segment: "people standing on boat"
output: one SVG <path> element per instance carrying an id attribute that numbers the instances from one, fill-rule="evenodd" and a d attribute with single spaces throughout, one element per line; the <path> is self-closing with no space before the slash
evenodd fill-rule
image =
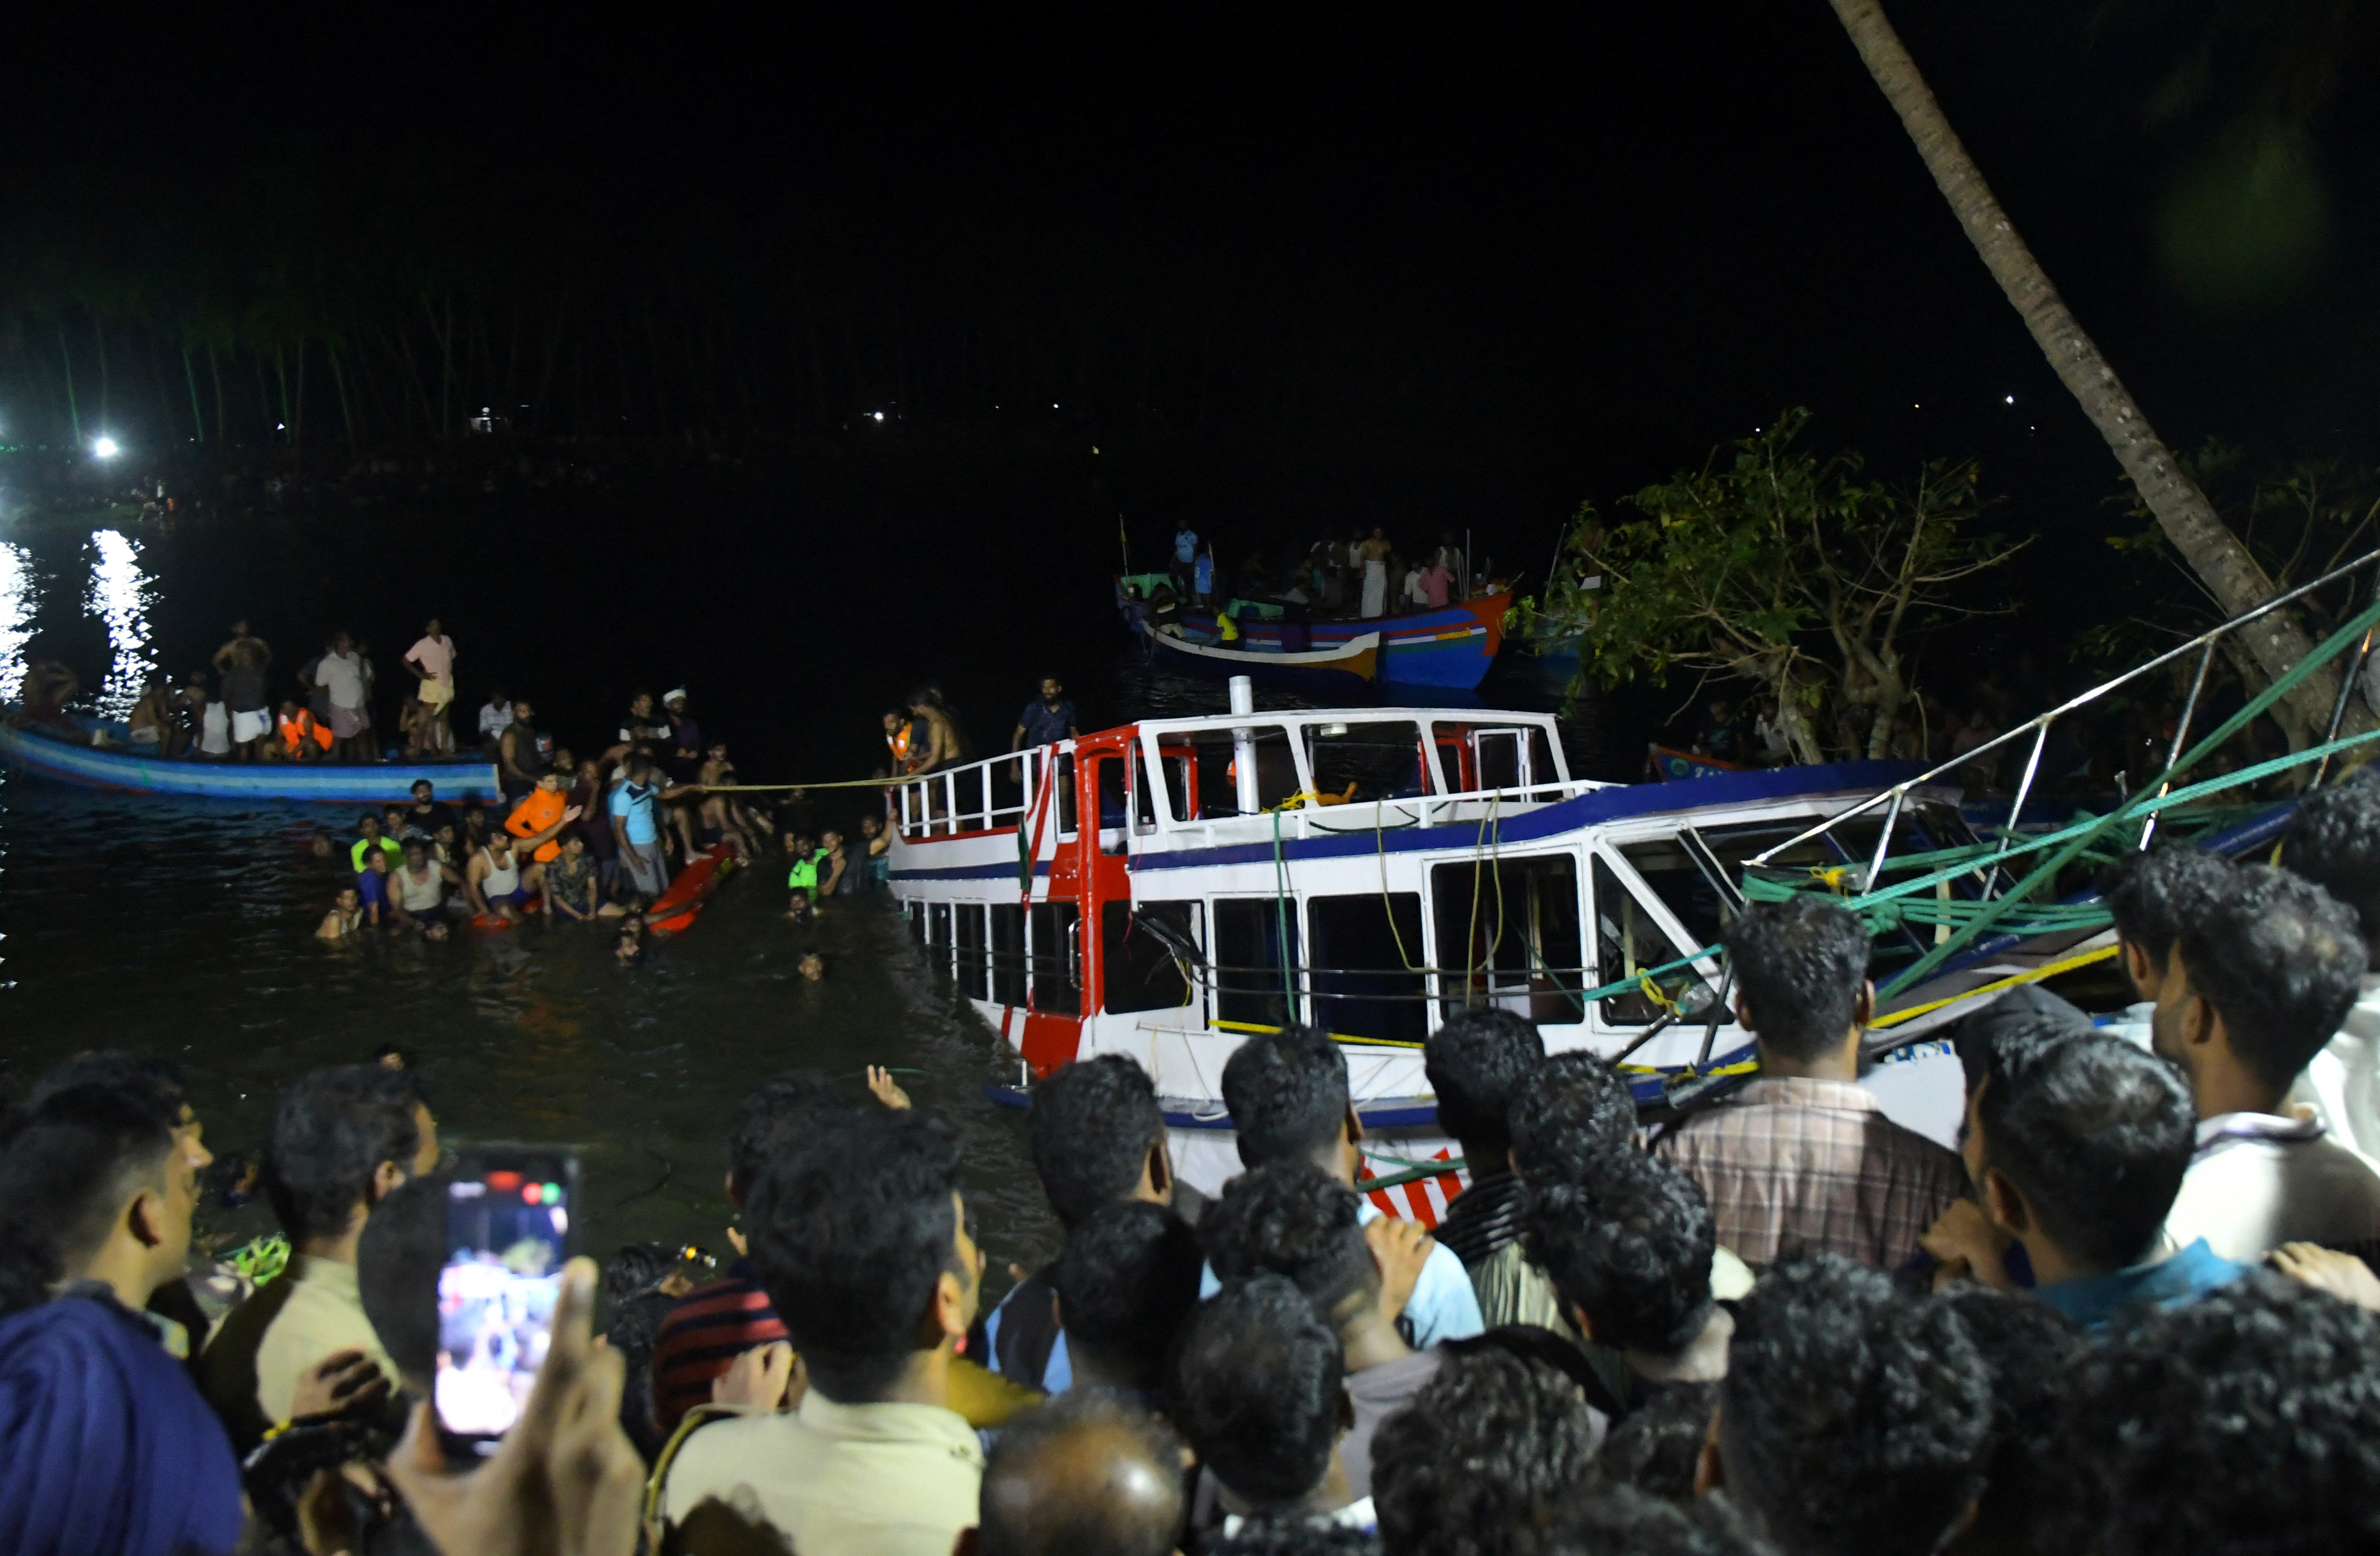
<path id="1" fill-rule="evenodd" d="M 1185 521 L 1179 527 L 1174 537 L 1172 572 L 1177 592 L 1189 589 L 1200 549 L 1200 538 L 1196 531 Z"/>
<path id="2" fill-rule="evenodd" d="M 1377 619 L 1385 614 L 1388 594 L 1388 562 L 1392 550 L 1381 527 L 1376 526 L 1356 549 L 1364 569 L 1360 612 L 1366 620 Z"/>
<path id="3" fill-rule="evenodd" d="M 913 720 L 904 709 L 886 709 L 881 717 L 883 734 L 890 759 L 889 773 L 895 775 L 910 772 L 910 757 L 917 732 Z"/>
<path id="4" fill-rule="evenodd" d="M 130 742 L 137 748 L 146 748 L 167 758 L 177 754 L 175 703 L 168 676 L 161 670 L 152 670 L 145 679 L 143 694 L 131 711 L 128 721 Z"/>
<path id="5" fill-rule="evenodd" d="M 910 772 L 920 774 L 932 772 L 959 761 L 962 743 L 955 725 L 930 690 L 922 687 L 909 695 L 908 707 L 913 718 Z M 923 739 L 917 739 L 917 725 L 923 725 Z"/>
<path id="6" fill-rule="evenodd" d="M 1429 609 L 1444 609 L 1449 605 L 1457 583 L 1453 570 L 1449 566 L 1445 552 L 1442 549 L 1428 563 L 1421 575 L 1421 589 L 1424 605 Z"/>
<path id="7" fill-rule="evenodd" d="M 335 742 L 336 759 L 350 763 L 370 761 L 372 757 L 368 731 L 371 727 L 363 660 L 349 634 L 343 631 L 334 633 L 330 649 L 316 665 L 315 681 L 328 694 L 330 728 Z"/>
<path id="8" fill-rule="evenodd" d="M 206 678 L 202 673 L 193 671 L 186 683 L 183 699 L 196 728 L 197 742 L 191 754 L 203 759 L 217 760 L 230 756 L 232 752 L 230 715 L 227 705 L 219 698 L 210 698 Z"/>
<path id="9" fill-rule="evenodd" d="M 451 753 L 454 749 L 450 715 L 456 693 L 452 671 L 458 654 L 453 640 L 443 633 L 441 620 L 432 617 L 425 625 L 423 636 L 406 652 L 405 663 L 417 679 L 416 696 L 429 722 L 424 748 L 440 753 Z"/>
<path id="10" fill-rule="evenodd" d="M 435 940 L 444 938 L 447 931 L 447 888 L 461 886 L 460 874 L 432 856 L 428 842 L 410 838 L 405 845 L 405 862 L 391 878 L 392 898 L 388 920 L 394 927 Z"/>
<path id="11" fill-rule="evenodd" d="M 503 733 L 514 720 L 514 704 L 501 686 L 492 686 L 490 692 L 488 702 L 479 710 L 476 722 L 480 742 L 491 756 L 496 755 Z"/>
<path id="12" fill-rule="evenodd" d="M 1861 1038 L 1874 1011 L 1870 935 L 1859 918 L 1830 901 L 1799 894 L 1788 900 L 1741 909 L 1725 936 L 1736 976 L 1736 1017 L 1754 1036 L 1761 1074 L 1732 1099 L 1695 1116 L 1662 1139 L 1658 1150 L 1701 1185 L 1710 1202 L 1718 1241 L 1757 1268 L 1793 1249 L 1832 1253 L 1881 1271 L 1898 1270 L 1919 1252 L 1919 1238 L 1969 1187 L 1964 1163 L 1943 1146 L 1885 1117 L 1874 1093 L 1859 1086 Z"/>
<path id="13" fill-rule="evenodd" d="M 1191 576 L 1191 589 L 1195 604 L 1200 609 L 1212 609 L 1214 602 L 1214 561 L 1212 546 L 1208 544 L 1199 549 L 1193 563 Z"/>
<path id="14" fill-rule="evenodd" d="M 216 650 L 211 666 L 221 678 L 221 695 L 229 714 L 229 740 L 240 761 L 261 761 L 262 742 L 273 731 L 265 674 L 273 659 L 269 645 L 250 633 L 248 621 L 240 620 L 232 623 L 232 638 Z"/>
<path id="15" fill-rule="evenodd" d="M 1014 730 L 1010 750 L 1014 753 L 1028 746 L 1038 747 L 1078 735 L 1078 717 L 1074 704 L 1066 698 L 1062 682 L 1055 675 L 1045 675 L 1041 680 L 1038 698 L 1026 705 Z"/>

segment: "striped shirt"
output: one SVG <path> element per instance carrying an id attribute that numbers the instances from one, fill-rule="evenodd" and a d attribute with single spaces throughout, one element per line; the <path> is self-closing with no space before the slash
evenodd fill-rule
<path id="1" fill-rule="evenodd" d="M 737 1355 L 789 1336 L 748 1262 L 738 1260 L 723 1279 L 698 1287 L 673 1305 L 663 1319 L 652 1350 L 651 1373 L 656 1419 L 663 1436 L 674 1431 L 687 1409 L 710 1402 L 712 1381 L 726 1373 Z"/>
<path id="2" fill-rule="evenodd" d="M 1969 1188 L 1964 1164 L 1951 1151 L 1886 1118 L 1874 1094 L 1856 1084 L 1778 1076 L 1754 1080 L 1733 1099 L 1695 1116 L 1661 1140 L 1657 1151 L 1697 1181 L 1708 1198 L 1718 1241 L 1757 1268 L 1793 1251 L 1828 1251 L 1874 1268 L 1895 1271 L 1918 1254 L 1918 1237 Z"/>

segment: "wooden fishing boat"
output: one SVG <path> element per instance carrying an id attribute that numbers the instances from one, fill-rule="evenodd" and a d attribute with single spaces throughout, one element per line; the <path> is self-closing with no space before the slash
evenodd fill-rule
<path id="1" fill-rule="evenodd" d="M 1372 619 L 1293 620 L 1281 603 L 1233 598 L 1225 603 L 1245 640 L 1242 647 L 1254 651 L 1319 652 L 1340 647 L 1368 633 L 1379 635 L 1379 657 L 1375 679 L 1384 682 L 1468 690 L 1476 688 L 1488 674 L 1503 645 L 1503 620 L 1512 602 L 1510 591 L 1499 591 L 1438 608 Z M 1150 618 L 1149 600 L 1159 585 L 1171 585 L 1167 574 L 1131 574 L 1118 579 L 1115 602 L 1129 626 L 1137 633 Z M 1173 621 L 1187 640 L 1205 645 L 1221 642 L 1216 612 L 1185 609 Z"/>
<path id="2" fill-rule="evenodd" d="M 1176 638 L 1145 623 L 1142 631 L 1160 654 L 1201 673 L 1223 677 L 1245 675 L 1266 684 L 1326 694 L 1343 694 L 1373 681 L 1377 672 L 1380 652 L 1380 634 L 1370 632 L 1328 649 L 1301 652 L 1253 648 L 1233 649 Z"/>
<path id="3" fill-rule="evenodd" d="M 240 764 L 163 757 L 121 742 L 122 727 L 91 722 L 101 732 L 114 731 L 108 744 L 77 744 L 35 728 L 0 718 L 0 764 L 28 774 L 113 792 L 251 801 L 294 801 L 359 804 L 403 802 L 417 780 L 430 780 L 442 802 L 498 801 L 501 793 L 496 766 L 481 757 L 438 762 L 367 764 L 297 763 Z"/>

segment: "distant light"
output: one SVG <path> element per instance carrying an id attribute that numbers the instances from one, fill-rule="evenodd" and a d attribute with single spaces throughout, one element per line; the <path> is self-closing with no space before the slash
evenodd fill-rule
<path id="1" fill-rule="evenodd" d="M 874 420 L 880 423 L 884 420 L 884 413 L 879 411 L 872 414 Z"/>
<path id="2" fill-rule="evenodd" d="M 2012 393 L 2005 397 L 2005 403 L 2011 405 L 2014 404 L 2015 397 Z"/>
<path id="3" fill-rule="evenodd" d="M 1922 409 L 1922 404 L 1912 404 L 1912 409 Z"/>
<path id="4" fill-rule="evenodd" d="M 92 445 L 92 451 L 97 457 L 103 459 L 114 458 L 119 452 L 119 445 L 112 437 L 101 436 L 95 440 Z"/>
<path id="5" fill-rule="evenodd" d="M 1052 403 L 1052 408 L 1055 409 L 1061 408 L 1058 403 Z"/>

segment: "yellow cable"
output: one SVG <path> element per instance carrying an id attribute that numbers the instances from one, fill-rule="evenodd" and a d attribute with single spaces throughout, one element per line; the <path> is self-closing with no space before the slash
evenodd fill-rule
<path id="1" fill-rule="evenodd" d="M 1926 1013 L 1959 1002 L 2046 978 L 2114 957 L 2120 947 L 2112 945 L 2106 947 L 1978 987 L 1952 996 L 1895 1012 L 1871 1022 L 1870 1031 L 1888 1028 Z"/>

